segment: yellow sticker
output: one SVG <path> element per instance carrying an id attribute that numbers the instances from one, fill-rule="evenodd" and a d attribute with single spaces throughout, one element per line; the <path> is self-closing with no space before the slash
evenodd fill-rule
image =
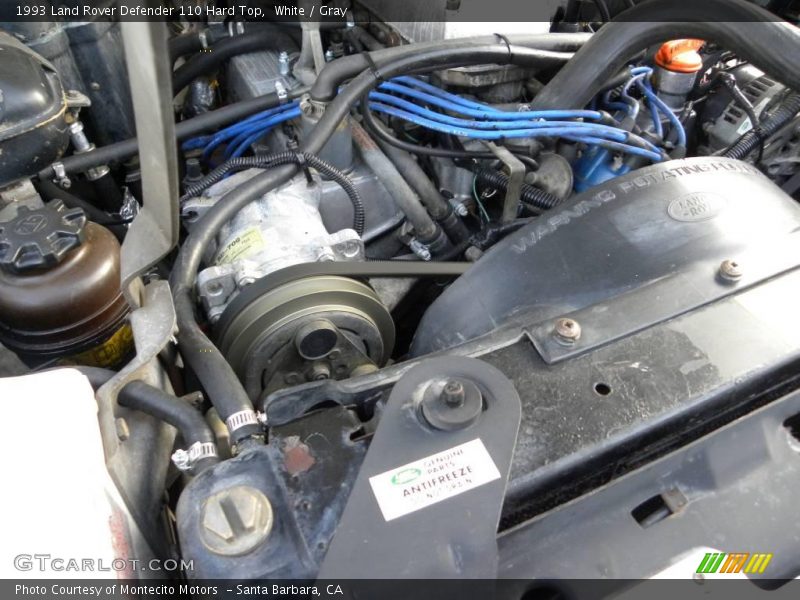
<path id="1" fill-rule="evenodd" d="M 217 256 L 216 264 L 224 264 L 233 262 L 237 260 L 253 254 L 261 250 L 265 244 L 260 230 L 254 227 L 245 230 L 234 238 L 221 249 Z"/>
<path id="2" fill-rule="evenodd" d="M 131 328 L 129 324 L 126 324 L 121 327 L 104 342 L 93 348 L 76 355 L 71 356 L 60 361 L 61 364 L 75 364 L 87 366 L 102 367 L 114 367 L 120 364 L 127 355 L 133 348 L 133 337 Z"/>

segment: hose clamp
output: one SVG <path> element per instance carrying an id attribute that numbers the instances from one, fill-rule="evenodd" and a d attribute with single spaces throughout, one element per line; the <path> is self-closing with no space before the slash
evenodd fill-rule
<path id="1" fill-rule="evenodd" d="M 250 425 L 260 425 L 255 411 L 251 410 L 243 410 L 230 415 L 225 422 L 228 429 L 231 433 L 242 427 Z"/>
<path id="2" fill-rule="evenodd" d="M 185 472 L 191 470 L 198 461 L 208 458 L 214 458 L 218 457 L 216 445 L 212 442 L 201 442 L 197 441 L 186 450 L 180 449 L 176 450 L 172 455 L 172 460 L 175 465 L 180 471 Z"/>

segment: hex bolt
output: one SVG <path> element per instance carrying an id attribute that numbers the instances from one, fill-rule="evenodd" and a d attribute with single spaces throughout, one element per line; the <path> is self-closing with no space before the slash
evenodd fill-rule
<path id="1" fill-rule="evenodd" d="M 454 431 L 470 426 L 479 418 L 483 409 L 483 398 L 481 390 L 474 382 L 462 377 L 452 377 L 442 380 L 432 381 L 423 392 L 420 404 L 421 416 L 424 422 L 436 429 L 447 431 Z"/>
<path id="2" fill-rule="evenodd" d="M 561 318 L 556 321 L 553 332 L 555 336 L 560 342 L 569 344 L 573 343 L 579 339 L 581 335 L 581 328 L 578 322 L 569 318 Z"/>
<path id="3" fill-rule="evenodd" d="M 274 517 L 271 504 L 266 496 L 258 489 L 248 486 L 240 485 L 220 491 L 207 499 L 201 509 L 200 521 L 202 542 L 212 552 L 219 555 L 236 556 L 248 553 L 266 541 L 272 529 Z"/>
<path id="4" fill-rule="evenodd" d="M 281 76 L 288 76 L 290 71 L 289 60 L 289 56 L 287 51 L 281 51 L 278 56 L 279 72 Z"/>
<path id="5" fill-rule="evenodd" d="M 328 365 L 324 363 L 317 363 L 312 367 L 311 376 L 312 381 L 318 381 L 330 379 L 331 374 L 330 369 Z"/>
<path id="6" fill-rule="evenodd" d="M 719 269 L 719 275 L 723 278 L 730 281 L 735 281 L 741 278 L 743 274 L 743 271 L 741 265 L 738 261 L 731 259 L 727 259 L 722 262 Z"/>
<path id="7" fill-rule="evenodd" d="M 458 407 L 464 404 L 465 392 L 463 384 L 459 381 L 455 380 L 451 380 L 446 383 L 443 388 L 440 397 L 445 404 L 450 407 Z"/>

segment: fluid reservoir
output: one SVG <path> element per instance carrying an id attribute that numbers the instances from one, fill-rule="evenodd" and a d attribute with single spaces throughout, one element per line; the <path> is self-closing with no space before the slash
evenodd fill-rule
<path id="1" fill-rule="evenodd" d="M 40 208 L 19 207 L 15 219 L 0 223 L 0 341 L 32 367 L 48 363 L 112 367 L 123 361 L 132 349 L 132 335 L 127 321 L 128 307 L 120 288 L 120 246 L 113 234 L 104 227 L 87 221 L 82 209 L 66 209 L 61 200 L 54 200 Z"/>

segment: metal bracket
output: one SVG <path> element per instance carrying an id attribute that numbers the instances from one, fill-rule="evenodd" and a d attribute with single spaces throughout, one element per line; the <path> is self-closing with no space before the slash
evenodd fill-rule
<path id="1" fill-rule="evenodd" d="M 143 413 L 121 407 L 116 403 L 118 393 L 128 382 L 142 380 L 164 388 L 163 373 L 155 359 L 173 337 L 176 330 L 176 318 L 170 289 L 167 281 L 155 281 L 145 286 L 142 306 L 131 313 L 130 318 L 137 355 L 97 391 L 98 413 L 108 471 L 143 530 L 150 531 L 157 526 L 159 511 L 158 507 L 163 495 L 163 485 L 169 462 L 165 460 L 172 448 L 175 436 L 175 429 Z"/>
<path id="2" fill-rule="evenodd" d="M 137 283 L 139 275 L 163 258 L 178 242 L 179 222 L 178 205 L 179 189 L 171 86 L 172 71 L 168 56 L 166 24 L 154 21 L 127 21 L 122 23 L 124 44 L 137 132 L 140 148 L 146 149 L 139 154 L 142 183 L 142 208 L 130 227 L 121 249 L 121 271 L 122 289 L 132 307 L 141 305 L 142 286 Z"/>
<path id="3" fill-rule="evenodd" d="M 506 148 L 490 142 L 486 145 L 504 165 L 508 172 L 508 183 L 504 200 L 502 213 L 501 222 L 508 222 L 512 221 L 516 218 L 520 200 L 522 187 L 526 170 L 524 164 Z"/>
<path id="4" fill-rule="evenodd" d="M 319 574 L 319 579 L 448 578 L 463 577 L 493 579 L 497 574 L 497 548 L 496 533 L 521 415 L 520 399 L 511 382 L 497 369 L 477 359 L 450 356 L 431 358 L 403 374 L 392 391 Z M 431 388 L 450 380 L 459 380 L 479 389 L 484 406 L 477 417 L 463 420 L 462 426 L 446 430 L 434 428 L 424 420 L 421 407 Z M 437 501 L 412 502 L 399 516 L 390 516 L 378 499 L 382 484 L 395 498 L 439 496 Z M 484 468 L 497 474 L 489 479 Z M 466 448 L 480 450 L 472 455 Z"/>

